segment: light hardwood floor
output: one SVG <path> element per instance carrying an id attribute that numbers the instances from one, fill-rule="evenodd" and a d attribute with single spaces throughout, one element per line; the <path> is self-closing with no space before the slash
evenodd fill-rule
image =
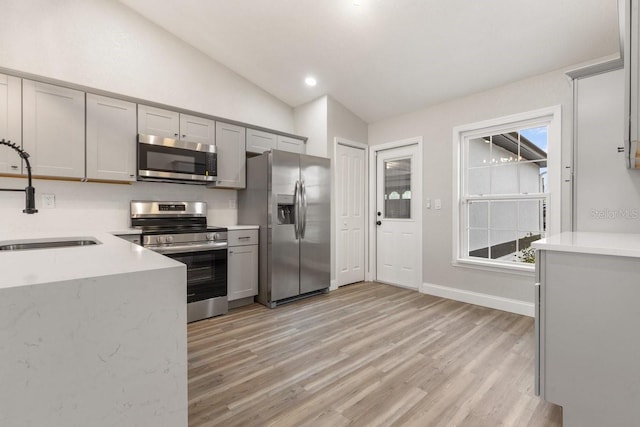
<path id="1" fill-rule="evenodd" d="M 533 319 L 527 317 L 421 294 L 417 292 L 376 283 L 366 282 L 344 287 L 330 293 L 291 303 L 272 310 L 257 304 L 237 309 L 223 316 L 189 324 L 189 426 L 421 426 L 561 426 L 561 408 L 545 402 L 533 395 L 534 356 Z"/>

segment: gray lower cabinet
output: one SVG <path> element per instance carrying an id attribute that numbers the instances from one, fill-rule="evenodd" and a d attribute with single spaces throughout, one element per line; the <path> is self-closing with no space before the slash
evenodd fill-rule
<path id="1" fill-rule="evenodd" d="M 138 245 L 141 245 L 141 234 L 115 234 L 115 236 L 123 239 L 132 243 L 134 243 Z"/>
<path id="2" fill-rule="evenodd" d="M 548 250 L 539 250 L 537 257 L 536 311 L 536 388 L 543 399 L 563 407 L 563 426 L 640 426 L 640 342 L 638 330 L 640 323 L 640 258 L 632 257 Z"/>
<path id="3" fill-rule="evenodd" d="M 243 299 L 247 299 L 247 304 L 253 302 L 253 297 L 258 294 L 258 264 L 259 260 L 258 241 L 258 229 L 236 229 L 228 231 L 228 301 L 238 301 Z"/>

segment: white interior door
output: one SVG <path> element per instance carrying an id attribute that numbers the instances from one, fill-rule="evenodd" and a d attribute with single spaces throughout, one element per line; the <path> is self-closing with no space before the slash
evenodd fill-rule
<path id="1" fill-rule="evenodd" d="M 365 149 L 338 143 L 336 147 L 336 209 L 337 213 L 336 220 L 337 235 L 336 244 L 336 284 L 340 286 L 365 280 Z"/>
<path id="2" fill-rule="evenodd" d="M 378 281 L 418 289 L 421 281 L 421 223 L 422 219 L 421 208 L 421 162 L 419 146 L 415 144 L 407 146 L 378 151 L 376 157 L 376 275 Z"/>

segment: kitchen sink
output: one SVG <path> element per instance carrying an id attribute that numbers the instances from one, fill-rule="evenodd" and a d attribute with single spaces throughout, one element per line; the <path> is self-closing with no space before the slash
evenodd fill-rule
<path id="1" fill-rule="evenodd" d="M 30 240 L 26 240 L 11 242 L 0 242 L 0 251 L 15 251 L 24 250 L 47 249 L 83 246 L 87 246 L 101 244 L 101 242 L 94 238 L 88 237 L 84 237 L 80 238 L 47 239 Z"/>

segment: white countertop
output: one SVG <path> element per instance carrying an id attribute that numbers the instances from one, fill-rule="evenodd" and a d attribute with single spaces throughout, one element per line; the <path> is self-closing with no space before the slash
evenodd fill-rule
<path id="1" fill-rule="evenodd" d="M 0 289 L 95 277 L 160 269 L 181 266 L 179 262 L 107 233 L 77 232 L 63 233 L 0 233 L 0 244 L 16 243 L 24 240 L 78 238 L 96 238 L 102 244 L 85 246 L 11 251 L 0 251 Z"/>
<path id="2" fill-rule="evenodd" d="M 259 229 L 259 226 L 257 225 L 229 225 L 227 226 L 220 226 L 226 228 L 229 230 L 244 230 L 255 229 Z"/>
<path id="3" fill-rule="evenodd" d="M 112 234 L 116 236 L 123 235 L 137 235 L 141 234 L 142 231 L 139 229 L 133 228 L 130 228 L 126 229 L 122 229 L 108 232 Z"/>
<path id="4" fill-rule="evenodd" d="M 533 248 L 544 250 L 569 252 L 629 257 L 640 257 L 640 234 L 622 233 L 577 232 L 566 232 L 551 236 L 532 243 Z"/>
<path id="5" fill-rule="evenodd" d="M 229 230 L 240 230 L 259 229 L 259 225 L 214 225 L 214 227 L 219 227 L 226 228 Z M 111 230 L 110 234 L 117 235 L 130 235 L 141 234 L 141 229 L 130 228 L 128 229 L 124 229 L 112 231 Z"/>

